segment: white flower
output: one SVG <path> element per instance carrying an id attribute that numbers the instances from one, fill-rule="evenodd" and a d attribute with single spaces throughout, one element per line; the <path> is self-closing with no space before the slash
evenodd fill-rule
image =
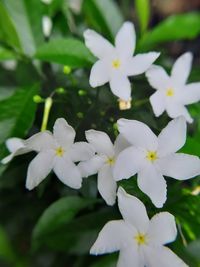
<path id="1" fill-rule="evenodd" d="M 188 52 L 179 57 L 176 61 L 172 69 L 171 76 L 169 76 L 161 66 L 153 65 L 146 73 L 149 82 L 152 87 L 157 90 L 150 98 L 150 102 L 152 106 L 155 116 L 159 116 L 166 110 L 169 117 L 174 118 L 183 115 L 190 124 L 193 120 L 190 115 L 185 106 L 200 101 L 200 82 L 196 83 L 186 84 L 189 75 L 191 70 L 192 62 L 192 54 Z"/>
<path id="2" fill-rule="evenodd" d="M 43 33 L 45 37 L 49 37 L 51 33 L 53 24 L 51 19 L 50 17 L 45 15 L 45 16 L 42 17 L 42 25 Z"/>
<path id="3" fill-rule="evenodd" d="M 108 222 L 101 231 L 95 243 L 91 249 L 90 253 L 95 255 L 120 251 L 117 267 L 183 267 L 188 266 L 168 248 L 163 245 L 173 242 L 176 238 L 177 232 L 174 216 L 167 212 L 158 213 L 149 220 L 145 207 L 141 201 L 135 197 L 128 194 L 120 187 L 118 191 L 118 205 L 123 218 L 122 220 L 117 220 Z"/>
<path id="4" fill-rule="evenodd" d="M 74 143 L 75 135 L 75 131 L 64 119 L 60 118 L 61 119 L 57 119 L 54 125 L 53 134 L 51 132 L 47 131 L 39 133 L 26 140 L 23 140 L 21 146 L 19 143 L 18 149 L 10 149 L 14 151 L 14 154 L 12 153 L 7 160 L 3 159 L 4 163 L 11 159 L 14 156 L 34 150 L 39 154 L 33 159 L 29 165 L 28 170 L 26 184 L 27 189 L 31 190 L 35 187 L 46 178 L 49 173 L 53 170 L 59 179 L 65 184 L 72 188 L 76 189 L 80 188 L 82 183 L 82 179 L 81 174 L 78 168 L 74 162 L 84 161 L 90 159 L 94 155 L 94 151 L 93 147 L 89 144 L 85 142 L 78 142 Z"/>
<path id="5" fill-rule="evenodd" d="M 93 146 L 97 154 L 88 161 L 79 163 L 79 167 L 81 171 L 83 177 L 87 177 L 94 174 L 98 173 L 98 190 L 101 195 L 108 205 L 114 205 L 116 197 L 117 184 L 113 177 L 113 168 L 115 164 L 115 160 L 119 153 L 129 145 L 127 141 L 120 135 L 117 138 L 113 146 L 109 137 L 106 133 L 99 131 L 94 130 L 86 131 L 86 138 L 89 143 Z"/>
<path id="6" fill-rule="evenodd" d="M 91 51 L 99 60 L 96 62 L 92 68 L 90 76 L 90 85 L 93 87 L 101 86 L 108 82 L 113 93 L 121 99 L 127 101 L 131 98 L 131 85 L 128 78 L 130 76 L 138 75 L 144 73 L 152 64 L 158 57 L 160 53 L 152 52 L 144 54 L 139 54 L 133 57 L 134 52 L 136 43 L 136 38 L 134 26 L 131 22 L 125 22 L 117 34 L 115 40 L 115 47 L 107 40 L 100 35 L 94 31 L 89 29 L 84 32 L 85 42 L 86 45 Z"/>
<path id="7" fill-rule="evenodd" d="M 188 179 L 200 174 L 200 159 L 196 156 L 189 155 L 181 153 L 174 153 L 177 151 L 183 146 L 186 140 L 186 120 L 181 116 L 171 121 L 161 132 L 157 138 L 148 126 L 141 122 L 134 120 L 119 119 L 118 124 L 119 132 L 133 145 L 120 153 L 116 161 L 114 169 L 114 177 L 116 180 L 127 179 L 138 173 L 138 186 L 144 193 L 148 195 L 156 207 L 162 207 L 166 200 L 166 182 L 163 175 L 175 178 L 175 179 L 182 180 Z"/>

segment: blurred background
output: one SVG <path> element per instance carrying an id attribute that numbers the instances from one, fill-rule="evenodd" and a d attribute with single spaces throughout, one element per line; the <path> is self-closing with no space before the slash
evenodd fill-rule
<path id="1" fill-rule="evenodd" d="M 147 98 L 153 93 L 143 74 L 133 79 L 133 99 L 131 109 L 123 111 L 118 109 L 118 101 L 111 93 L 108 86 L 92 89 L 88 82 L 90 69 L 95 60 L 85 46 L 83 40 L 83 31 L 89 27 L 94 29 L 113 42 L 116 33 L 124 21 L 129 20 L 135 24 L 137 35 L 137 52 L 158 51 L 162 53 L 157 63 L 169 70 L 177 57 L 188 50 L 194 54 L 193 68 L 189 78 L 190 82 L 200 81 L 200 0 L 117 0 L 0 0 L 0 153 L 1 159 L 8 154 L 5 144 L 6 139 L 14 136 L 27 138 L 41 129 L 45 99 L 53 94 L 53 103 L 48 123 L 48 129 L 52 129 L 55 119 L 63 116 L 77 131 L 77 141 L 84 140 L 84 132 L 91 128 L 107 132 L 113 140 L 117 134 L 116 120 L 122 117 L 140 120 L 146 123 L 157 133 L 170 121 L 166 114 L 156 119 Z M 81 190 L 76 191 L 64 186 L 52 173 L 34 190 L 29 192 L 25 187 L 26 172 L 30 160 L 34 157 L 34 153 L 16 157 L 8 166 L 0 165 L 0 267 L 116 267 L 117 254 L 108 255 L 97 257 L 89 256 L 89 250 L 102 226 L 108 221 L 120 217 L 117 206 L 108 207 L 99 196 L 96 187 L 96 176 L 85 179 Z M 177 240 L 169 246 L 191 267 L 200 267 L 200 177 L 182 183 L 168 179 L 168 200 L 163 209 L 169 211 L 176 217 L 179 234 Z M 190 105 L 189 110 L 194 118 L 194 123 L 188 126 L 188 139 L 183 152 L 200 156 L 200 104 Z M 150 217 L 158 211 L 138 188 L 135 177 L 121 183 L 128 192 L 137 196 L 145 203 Z"/>

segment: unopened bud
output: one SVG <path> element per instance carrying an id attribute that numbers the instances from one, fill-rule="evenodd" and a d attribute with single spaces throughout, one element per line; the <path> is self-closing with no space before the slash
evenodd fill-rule
<path id="1" fill-rule="evenodd" d="M 119 100 L 119 109 L 122 110 L 127 110 L 131 108 L 131 99 L 130 99 L 127 101 L 120 99 Z"/>
<path id="2" fill-rule="evenodd" d="M 33 101 L 38 104 L 44 102 L 44 99 L 39 95 L 34 95 L 33 97 Z"/>
<path id="3" fill-rule="evenodd" d="M 65 94 L 65 89 L 61 87 L 59 88 L 57 88 L 56 91 L 57 94 Z"/>
<path id="4" fill-rule="evenodd" d="M 64 65 L 63 72 L 63 73 L 67 75 L 71 73 L 71 67 L 67 65 L 65 67 Z"/>

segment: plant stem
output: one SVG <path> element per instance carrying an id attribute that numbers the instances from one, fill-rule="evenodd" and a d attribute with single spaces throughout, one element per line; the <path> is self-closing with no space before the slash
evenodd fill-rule
<path id="1" fill-rule="evenodd" d="M 47 97 L 49 98 L 46 98 L 44 108 L 43 118 L 42 122 L 41 131 L 45 131 L 47 128 L 48 121 L 49 115 L 52 105 L 53 101 L 51 97 Z"/>

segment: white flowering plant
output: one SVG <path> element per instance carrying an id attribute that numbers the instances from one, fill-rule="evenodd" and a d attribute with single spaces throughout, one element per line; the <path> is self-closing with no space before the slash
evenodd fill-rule
<path id="1" fill-rule="evenodd" d="M 147 0 L 124 1 L 106 0 L 79 0 L 75 1 L 41 0 L 2 0 L 0 4 L 0 148 L 0 266 L 29 267 L 180 267 L 200 267 L 200 105 L 199 36 L 200 12 L 187 12 L 162 18 L 157 4 Z"/>

